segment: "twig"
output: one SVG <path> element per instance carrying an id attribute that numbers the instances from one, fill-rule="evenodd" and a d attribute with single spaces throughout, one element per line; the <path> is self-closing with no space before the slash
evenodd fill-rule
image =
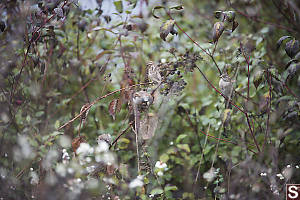
<path id="1" fill-rule="evenodd" d="M 90 78 L 90 80 L 83 86 L 74 94 L 70 97 L 71 101 L 73 99 L 79 94 L 86 88 L 94 81 L 98 79 L 97 77 L 93 77 L 95 78 Z M 112 56 L 113 55 L 109 55 L 109 56 L 106 61 L 105 63 L 102 67 L 102 68 L 106 68 Z M 115 48 L 118 42 L 116 42 L 114 46 L 114 48 Z M 85 53 L 86 52 L 82 53 L 85 54 Z"/>
<path id="2" fill-rule="evenodd" d="M 235 104 L 226 96 L 218 90 L 215 87 L 207 78 L 205 75 L 197 65 L 196 66 L 196 67 L 204 78 L 213 89 L 227 100 L 235 107 L 244 114 L 247 120 L 247 122 L 251 135 L 258 150 L 260 153 L 260 149 L 257 142 L 253 132 L 251 126 L 250 122 L 249 117 L 246 111 L 243 110 Z"/>
<path id="3" fill-rule="evenodd" d="M 228 196 L 230 194 L 229 190 L 230 192 L 230 178 L 232 169 L 241 164 L 239 163 L 231 167 L 228 173 L 228 177 L 227 188 Z"/>
<path id="4" fill-rule="evenodd" d="M 133 122 L 131 122 L 126 129 L 121 132 L 114 140 L 111 144 L 110 148 L 116 144 L 114 143 L 117 143 L 120 137 L 126 133 L 131 127 L 133 124 Z"/>
<path id="5" fill-rule="evenodd" d="M 174 20 L 174 23 L 186 36 L 197 46 L 207 55 L 211 58 L 215 65 L 220 75 L 222 74 L 222 73 L 212 54 L 208 52 L 203 48 L 194 40 L 184 31 L 172 17 L 170 13 L 171 12 L 166 12 L 170 18 L 170 19 Z"/>
<path id="6" fill-rule="evenodd" d="M 196 176 L 194 182 L 194 186 L 196 184 L 198 179 L 201 165 L 204 154 L 204 152 L 203 150 L 200 158 L 199 165 L 198 167 Z M 204 134 L 206 135 L 204 143 L 203 149 L 205 149 L 207 141 L 207 139 L 209 135 L 208 134 Z M 209 124 L 207 132 L 209 133 L 210 128 L 210 124 Z"/>
<path id="7" fill-rule="evenodd" d="M 245 58 L 247 64 L 248 72 L 248 77 L 247 92 L 247 99 L 251 98 L 250 97 L 250 54 L 248 60 L 245 54 L 244 47 L 243 49 L 243 45 L 244 44 L 240 43 L 241 50 L 244 58 Z"/>
<path id="8" fill-rule="evenodd" d="M 245 114 L 246 114 L 246 111 L 245 111 L 239 107 L 230 100 L 229 99 L 229 98 L 217 89 L 216 88 L 208 79 L 199 67 L 196 65 L 196 67 L 204 78 L 213 89 L 227 100 L 235 107 L 240 111 Z"/>
<path id="9" fill-rule="evenodd" d="M 249 19 L 260 23 L 271 25 L 281 29 L 287 30 L 291 32 L 296 32 L 296 30 L 292 29 L 277 23 L 274 23 L 262 20 L 262 19 L 256 17 L 252 17 L 241 11 L 236 8 L 232 5 L 230 1 L 229 2 L 229 6 L 233 8 L 236 12 Z"/>
<path id="10" fill-rule="evenodd" d="M 139 86 L 152 84 L 154 82 L 148 82 L 146 83 L 141 83 L 137 84 L 127 87 L 116 90 L 107 94 L 103 96 L 99 97 L 91 103 L 76 116 L 72 119 L 70 120 L 66 123 L 58 128 L 57 130 L 59 130 L 63 128 L 69 124 L 73 122 L 77 119 L 88 110 L 95 104 L 101 100 L 118 92 L 122 91 L 126 89 L 131 89 L 131 88 Z"/>
<path id="11" fill-rule="evenodd" d="M 212 55 L 213 57 L 218 43 L 218 40 L 217 40 L 214 46 L 213 53 L 212 51 Z"/>
<path id="12" fill-rule="evenodd" d="M 136 145 L 137 160 L 138 175 L 139 174 L 140 176 L 140 162 L 139 149 L 138 134 L 135 127 L 134 129 L 132 125 L 131 126 L 131 127 L 134 133 L 135 133 Z"/>
<path id="13" fill-rule="evenodd" d="M 271 78 L 269 70 L 267 68 L 267 73 L 269 88 L 269 93 L 268 104 L 268 108 L 267 113 L 268 111 L 266 125 L 265 136 L 264 143 L 262 148 L 263 150 L 269 137 L 269 126 L 270 116 L 271 106 L 271 102 L 272 96 L 271 98 L 272 93 L 272 89 Z"/>
<path id="14" fill-rule="evenodd" d="M 79 42 L 80 38 L 79 25 L 77 28 L 77 60 L 80 60 L 80 51 L 79 46 L 80 40 Z"/>
<path id="15" fill-rule="evenodd" d="M 52 19 L 56 16 L 56 13 L 54 13 L 50 18 L 45 21 L 44 22 L 42 25 L 33 32 L 31 40 L 30 39 L 29 44 L 26 50 L 23 61 L 21 67 L 20 72 L 19 70 L 19 75 L 20 77 L 22 73 L 25 66 L 29 51 L 32 44 L 33 43 L 35 42 L 40 38 L 41 34 L 41 32 L 36 39 L 34 39 L 34 35 L 39 31 Z M 13 88 L 11 93 L 11 97 L 12 97 L 15 91 L 18 84 L 18 80 L 21 78 L 17 79 L 12 87 Z M 67 1 L 66 0 L 62 6 L 62 10 L 64 7 L 64 6 L 69 2 Z"/>

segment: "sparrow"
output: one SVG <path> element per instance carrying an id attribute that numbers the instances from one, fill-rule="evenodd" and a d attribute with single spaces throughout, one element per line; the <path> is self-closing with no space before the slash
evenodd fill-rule
<path id="1" fill-rule="evenodd" d="M 223 74 L 220 76 L 219 87 L 221 91 L 225 97 L 230 98 L 230 95 L 233 90 L 233 84 L 234 80 L 233 82 L 230 77 L 229 78 L 228 74 Z M 226 104 L 224 105 L 227 105 L 227 101 L 229 100 L 226 100 Z"/>
<path id="2" fill-rule="evenodd" d="M 161 83 L 162 79 L 161 75 L 160 74 L 160 70 L 159 68 L 153 61 L 149 61 L 146 66 L 147 66 L 147 68 L 148 78 L 152 81 L 159 85 Z"/>
<path id="3" fill-rule="evenodd" d="M 137 105 L 137 108 L 141 111 L 145 110 L 152 104 L 154 99 L 153 98 L 148 92 L 144 91 L 140 91 L 133 94 L 133 102 L 136 107 Z"/>
<path id="4" fill-rule="evenodd" d="M 112 138 L 110 134 L 102 134 L 98 136 L 97 141 L 98 145 L 102 143 L 100 142 L 103 141 L 107 143 L 109 145 L 111 145 L 112 139 Z"/>

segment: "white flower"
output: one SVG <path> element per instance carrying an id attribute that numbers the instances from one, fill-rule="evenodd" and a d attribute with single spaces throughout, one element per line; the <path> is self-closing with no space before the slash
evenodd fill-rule
<path id="1" fill-rule="evenodd" d="M 103 180 L 105 183 L 112 184 L 116 184 L 116 181 L 114 179 L 105 177 L 104 176 Z"/>
<path id="2" fill-rule="evenodd" d="M 109 144 L 106 142 L 102 140 L 99 140 L 98 143 L 98 145 L 95 150 L 97 153 L 103 152 L 107 152 L 109 149 Z"/>
<path id="3" fill-rule="evenodd" d="M 211 167 L 213 168 L 211 168 L 206 172 L 203 174 L 203 178 L 207 180 L 209 182 L 213 181 L 215 178 L 217 173 L 216 172 L 215 168 Z"/>
<path id="4" fill-rule="evenodd" d="M 110 152 L 106 152 L 102 154 L 96 154 L 95 159 L 96 162 L 103 162 L 109 165 L 116 164 L 116 157 L 114 153 Z"/>
<path id="5" fill-rule="evenodd" d="M 163 169 L 167 169 L 167 164 L 161 161 L 157 161 L 155 165 L 156 168 Z"/>
<path id="6" fill-rule="evenodd" d="M 159 176 L 163 176 L 163 172 L 162 171 L 158 171 L 157 174 Z"/>
<path id="7" fill-rule="evenodd" d="M 86 169 L 88 173 L 90 173 L 94 171 L 96 167 L 93 165 L 89 166 L 87 166 Z"/>
<path id="8" fill-rule="evenodd" d="M 61 177 L 65 177 L 67 173 L 67 169 L 66 169 L 65 165 L 64 165 L 60 163 L 58 165 L 57 163 L 56 169 L 56 173 L 60 175 Z"/>
<path id="9" fill-rule="evenodd" d="M 67 169 L 67 171 L 69 174 L 73 174 L 74 173 L 74 169 L 70 167 Z"/>
<path id="10" fill-rule="evenodd" d="M 280 173 L 276 175 L 279 179 L 283 180 L 284 178 L 284 176 Z"/>
<path id="11" fill-rule="evenodd" d="M 64 164 L 67 164 L 69 162 L 70 158 L 70 157 L 66 149 L 63 149 L 63 153 L 62 158 Z"/>
<path id="12" fill-rule="evenodd" d="M 144 185 L 143 180 L 143 176 L 139 176 L 133 180 L 129 183 L 129 188 L 131 188 L 142 187 Z"/>
<path id="13" fill-rule="evenodd" d="M 291 165 L 287 165 L 287 168 L 291 168 Z"/>
<path id="14" fill-rule="evenodd" d="M 79 147 L 76 152 L 78 155 L 86 155 L 91 154 L 95 151 L 94 150 L 88 143 L 81 143 Z"/>
<path id="15" fill-rule="evenodd" d="M 299 169 L 299 166 L 297 165 L 296 164 L 295 168 Z"/>
<path id="16" fill-rule="evenodd" d="M 30 183 L 33 185 L 37 185 L 39 182 L 39 178 L 36 172 L 32 171 L 30 174 L 31 178 Z"/>
<path id="17" fill-rule="evenodd" d="M 267 176 L 267 173 L 263 172 L 259 174 L 261 175 L 259 176 Z"/>

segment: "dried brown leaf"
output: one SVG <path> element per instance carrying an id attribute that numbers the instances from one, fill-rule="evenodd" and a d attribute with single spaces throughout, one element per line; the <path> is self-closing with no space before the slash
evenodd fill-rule
<path id="1" fill-rule="evenodd" d="M 76 151 L 79 147 L 81 143 L 85 143 L 86 142 L 85 137 L 86 136 L 79 136 L 75 138 L 72 140 L 72 146 L 73 152 L 75 152 L 76 155 Z"/>
<path id="2" fill-rule="evenodd" d="M 147 140 L 151 139 L 154 135 L 158 125 L 158 118 L 155 114 L 151 113 L 149 113 L 141 122 L 140 128 L 140 132 L 143 140 Z"/>
<path id="3" fill-rule="evenodd" d="M 115 116 L 117 109 L 118 101 L 120 100 L 117 99 L 115 99 L 111 101 L 108 108 L 109 113 L 112 117 L 114 121 L 115 120 Z"/>

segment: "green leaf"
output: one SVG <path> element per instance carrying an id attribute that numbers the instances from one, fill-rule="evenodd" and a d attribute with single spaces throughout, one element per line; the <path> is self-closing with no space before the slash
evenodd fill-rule
<path id="1" fill-rule="evenodd" d="M 34 115 L 37 117 L 41 117 L 44 113 L 44 111 L 39 111 Z"/>
<path id="2" fill-rule="evenodd" d="M 114 3 L 116 10 L 120 13 L 124 12 L 123 11 L 123 6 L 122 1 L 115 1 Z"/>
<path id="3" fill-rule="evenodd" d="M 64 133 L 63 132 L 55 131 L 54 132 L 50 134 L 50 136 L 55 137 L 59 135 L 63 135 Z"/>
<path id="4" fill-rule="evenodd" d="M 126 138 L 120 138 L 118 141 L 118 145 L 119 149 L 127 149 L 128 145 L 130 142 L 130 140 Z"/>
<path id="5" fill-rule="evenodd" d="M 149 193 L 154 196 L 157 195 L 162 194 L 164 191 L 160 188 L 156 188 L 154 189 Z"/>
<path id="6" fill-rule="evenodd" d="M 204 155 L 208 154 L 211 150 L 213 147 L 214 146 L 206 146 L 203 153 L 204 153 Z"/>
<path id="7" fill-rule="evenodd" d="M 155 10 L 163 8 L 165 9 L 165 7 L 163 6 L 156 6 L 152 9 L 152 13 L 153 17 L 157 18 L 157 19 L 161 18 L 156 15 L 155 16 L 155 12 L 154 14 Z"/>
<path id="8" fill-rule="evenodd" d="M 176 142 L 176 143 L 180 143 L 180 141 L 187 137 L 187 134 L 181 134 L 177 137 Z"/>
<path id="9" fill-rule="evenodd" d="M 189 153 L 190 152 L 190 148 L 188 144 L 179 144 L 176 146 L 180 149 L 184 150 Z"/>
<path id="10" fill-rule="evenodd" d="M 253 79 L 253 85 L 254 83 L 256 90 L 261 83 L 262 83 L 264 76 L 263 75 L 263 71 L 260 70 L 256 72 Z"/>
<path id="11" fill-rule="evenodd" d="M 58 120 L 57 119 L 54 126 L 56 130 L 57 129 L 60 127 L 60 121 Z"/>
<path id="12" fill-rule="evenodd" d="M 166 186 L 164 189 L 164 191 L 174 191 L 178 190 L 177 186 Z"/>
<path id="13" fill-rule="evenodd" d="M 232 22 L 236 19 L 235 18 L 236 15 L 234 11 L 226 11 L 224 12 L 226 16 L 226 20 L 230 21 L 228 22 Z"/>
<path id="14" fill-rule="evenodd" d="M 169 155 L 165 153 L 161 155 L 159 159 L 161 161 L 165 163 L 169 160 Z"/>

